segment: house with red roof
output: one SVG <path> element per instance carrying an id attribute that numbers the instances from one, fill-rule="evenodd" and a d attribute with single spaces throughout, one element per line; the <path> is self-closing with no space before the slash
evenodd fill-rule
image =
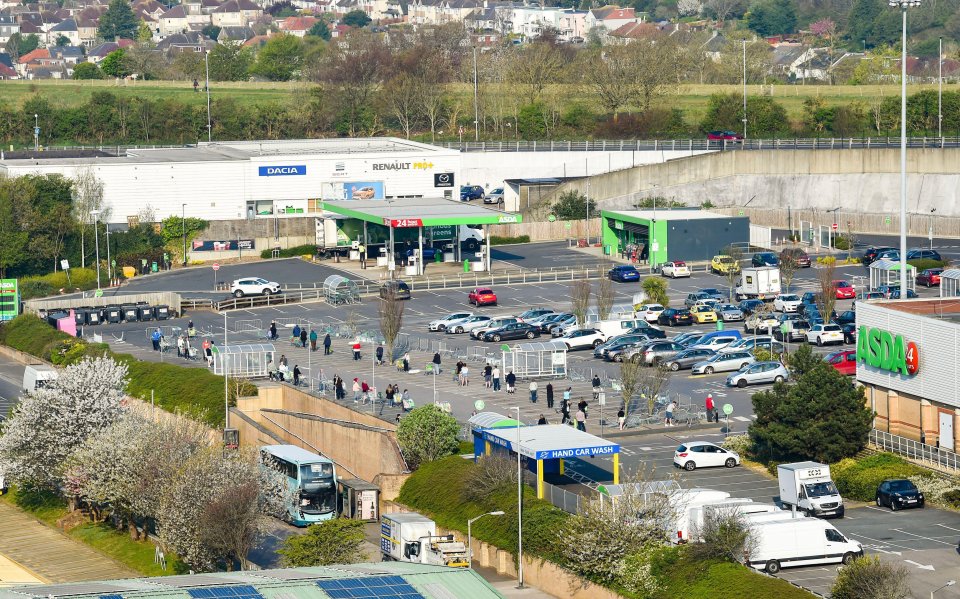
<path id="1" fill-rule="evenodd" d="M 308 16 L 291 16 L 280 22 L 278 26 L 279 30 L 288 34 L 303 38 L 307 33 L 319 19 Z"/>
<path id="2" fill-rule="evenodd" d="M 585 19 L 588 31 L 595 27 L 600 27 L 610 31 L 615 31 L 624 25 L 643 21 L 636 14 L 634 8 L 623 8 L 616 6 L 608 6 L 590 10 Z"/>

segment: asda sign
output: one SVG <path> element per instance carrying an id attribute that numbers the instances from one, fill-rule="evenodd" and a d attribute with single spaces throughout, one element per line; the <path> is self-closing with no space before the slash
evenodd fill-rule
<path id="1" fill-rule="evenodd" d="M 857 363 L 863 362 L 872 367 L 907 376 L 914 376 L 919 371 L 919 351 L 915 342 L 906 342 L 902 335 L 894 335 L 887 331 L 877 328 L 864 325 L 859 328 L 857 342 Z"/>

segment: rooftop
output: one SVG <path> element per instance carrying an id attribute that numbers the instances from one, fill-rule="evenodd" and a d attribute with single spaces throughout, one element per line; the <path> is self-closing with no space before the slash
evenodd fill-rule
<path id="1" fill-rule="evenodd" d="M 671 222 L 676 221 L 718 219 L 743 218 L 697 209 L 664 209 L 662 210 L 644 210 L 622 211 L 603 210 L 604 215 L 615 218 L 619 216 L 630 219 L 651 221 L 654 220 Z"/>
<path id="2" fill-rule="evenodd" d="M 619 453 L 620 445 L 566 425 L 540 425 L 516 428 L 484 429 L 481 433 L 484 439 L 513 451 L 519 435 L 520 454 L 532 459 L 548 459 L 592 455 L 610 455 Z"/>
<path id="3" fill-rule="evenodd" d="M 325 210 L 373 223 L 386 224 L 387 219 L 393 222 L 394 228 L 402 228 L 424 226 L 437 226 L 453 224 L 497 224 L 521 222 L 521 216 L 490 209 L 476 204 L 440 198 L 405 198 L 393 200 L 359 200 L 325 201 L 323 205 Z"/>

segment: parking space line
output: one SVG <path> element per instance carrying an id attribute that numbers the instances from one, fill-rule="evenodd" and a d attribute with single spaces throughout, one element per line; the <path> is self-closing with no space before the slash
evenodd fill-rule
<path id="1" fill-rule="evenodd" d="M 921 535 L 919 535 L 898 529 L 895 528 L 890 531 L 895 531 L 915 537 L 926 540 L 954 547 L 956 544 L 952 542 L 945 542 L 933 537 L 928 537 Z M 947 538 L 945 535 L 943 538 Z"/>
<path id="2" fill-rule="evenodd" d="M 937 523 L 936 526 L 938 526 L 951 530 L 958 532 L 960 532 L 960 529 L 954 528 L 943 524 Z"/>
<path id="3" fill-rule="evenodd" d="M 892 541 L 886 541 L 877 539 L 861 534 L 850 534 L 851 538 L 856 537 L 868 540 L 885 547 L 887 546 L 891 546 L 906 550 L 913 551 L 919 551 L 919 549 L 913 548 L 898 544 Z"/>

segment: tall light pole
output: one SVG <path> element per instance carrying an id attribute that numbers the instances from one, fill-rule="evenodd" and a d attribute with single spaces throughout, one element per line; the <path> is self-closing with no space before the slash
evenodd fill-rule
<path id="1" fill-rule="evenodd" d="M 516 420 L 517 424 L 517 437 L 516 441 L 517 445 L 515 448 L 517 455 L 518 483 L 518 565 L 518 583 L 517 588 L 523 588 L 523 552 L 522 545 L 522 483 L 521 457 L 520 446 L 521 425 L 520 414 L 520 406 L 511 408 L 511 410 L 516 410 L 517 414 Z"/>
<path id="2" fill-rule="evenodd" d="M 38 114 L 35 114 L 34 141 L 35 139 L 35 151 L 39 151 L 39 138 L 40 130 L 38 122 Z"/>
<path id="3" fill-rule="evenodd" d="M 478 97 L 478 79 L 477 56 L 477 50 L 475 45 L 473 49 L 474 83 L 474 96 L 475 118 L 474 122 L 475 126 L 475 141 L 479 141 L 479 120 Z"/>
<path id="4" fill-rule="evenodd" d="M 110 254 L 109 227 L 109 223 L 105 221 L 106 244 L 107 254 L 108 283 L 108 287 L 112 286 L 113 274 L 112 270 L 112 266 Z"/>
<path id="5" fill-rule="evenodd" d="M 185 210 L 186 203 L 182 203 L 182 221 L 181 219 L 183 242 L 183 257 L 182 266 L 186 267 L 187 263 L 186 235 Z"/>
<path id="6" fill-rule="evenodd" d="M 101 211 L 97 210 L 93 210 L 89 213 L 95 218 L 95 237 L 96 259 L 97 285 L 97 289 L 101 290 L 99 253 L 98 232 L 98 217 Z"/>
<path id="7" fill-rule="evenodd" d="M 907 248 L 907 184 L 906 161 L 906 111 L 907 105 L 906 92 L 907 70 L 907 8 L 920 6 L 920 0 L 888 0 L 889 7 L 900 7 L 902 15 L 901 72 L 901 174 L 900 207 L 900 284 L 901 294 L 907 294 L 907 264 L 906 260 Z"/>
<path id="8" fill-rule="evenodd" d="M 933 599 L 935 593 L 947 587 L 952 586 L 956 584 L 956 580 L 950 580 L 945 583 L 945 584 L 938 588 L 930 592 L 930 598 Z"/>
<path id="9" fill-rule="evenodd" d="M 743 136 L 745 141 L 747 137 L 747 89 L 746 66 L 746 38 L 742 42 L 743 72 L 743 122 L 744 132 Z"/>
<path id="10" fill-rule="evenodd" d="M 209 73 L 209 60 L 208 62 L 209 51 L 205 49 L 204 54 L 206 77 L 206 84 L 205 82 L 207 101 L 207 115 L 208 143 L 212 142 L 212 132 L 211 109 L 210 84 Z"/>
<path id="11" fill-rule="evenodd" d="M 496 511 L 488 512 L 468 520 L 468 568 L 472 569 L 473 554 L 472 551 L 472 523 L 486 516 L 500 516 L 505 515 L 503 511 L 500 510 Z"/>
<path id="12" fill-rule="evenodd" d="M 228 329 L 227 331 L 227 320 L 228 316 L 227 312 L 224 312 L 224 344 L 222 350 L 220 352 L 223 369 L 224 383 L 225 415 L 225 430 L 229 428 L 229 402 L 228 379 L 228 372 L 226 355 Z"/>
<path id="13" fill-rule="evenodd" d="M 943 59 L 942 58 L 943 54 L 942 49 L 942 36 L 939 39 L 938 64 L 938 135 L 941 139 L 941 144 L 943 144 L 942 123 L 943 118 L 942 109 L 942 87 L 943 83 L 942 70 Z"/>

